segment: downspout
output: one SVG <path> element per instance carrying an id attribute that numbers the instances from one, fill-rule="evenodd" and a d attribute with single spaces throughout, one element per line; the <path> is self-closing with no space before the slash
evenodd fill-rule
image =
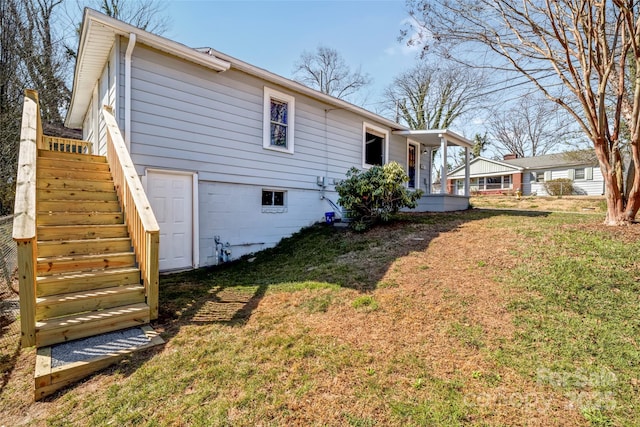
<path id="1" fill-rule="evenodd" d="M 132 55 L 136 42 L 136 33 L 129 33 L 129 40 L 125 55 L 125 95 L 124 129 L 125 133 L 124 138 L 127 149 L 130 151 L 131 135 L 131 71 Z"/>

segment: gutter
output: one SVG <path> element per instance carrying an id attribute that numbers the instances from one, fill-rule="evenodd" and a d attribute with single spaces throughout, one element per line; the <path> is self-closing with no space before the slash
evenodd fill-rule
<path id="1" fill-rule="evenodd" d="M 131 135 L 131 71 L 132 55 L 136 42 L 136 33 L 130 33 L 129 40 L 126 51 L 125 56 L 125 98 L 124 129 L 125 133 L 124 138 L 127 149 L 130 153 Z"/>

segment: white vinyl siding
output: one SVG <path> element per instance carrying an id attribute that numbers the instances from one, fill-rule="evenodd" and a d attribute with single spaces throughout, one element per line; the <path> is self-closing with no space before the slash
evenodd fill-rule
<path id="1" fill-rule="evenodd" d="M 338 202 L 333 183 L 344 178 L 349 168 L 362 162 L 363 117 L 351 112 L 341 110 L 299 94 L 295 94 L 295 153 L 264 149 L 264 81 L 234 69 L 218 73 L 147 48 L 141 44 L 135 47 L 132 68 L 131 154 L 139 174 L 143 175 L 145 168 L 196 171 L 199 178 L 199 205 L 195 210 L 200 216 L 199 248 L 201 265 L 216 264 L 214 236 L 219 236 L 223 243 L 230 242 L 234 258 L 275 245 L 280 239 L 324 218 L 324 213 L 333 210 L 326 199 Z M 281 206 L 273 212 L 263 212 L 261 201 L 263 188 L 285 191 L 285 212 Z M 397 160 L 406 159 L 406 138 L 398 137 Z M 325 200 L 320 198 L 319 176 L 325 180 Z M 388 137 L 390 130 L 373 121 L 371 125 L 383 130 Z M 275 86 L 276 91 L 285 93 L 286 89 Z"/>

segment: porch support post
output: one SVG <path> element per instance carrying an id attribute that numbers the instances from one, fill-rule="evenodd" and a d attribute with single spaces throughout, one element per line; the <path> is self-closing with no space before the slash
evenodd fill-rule
<path id="1" fill-rule="evenodd" d="M 441 187 L 440 194 L 446 194 L 448 185 L 447 178 L 447 141 L 445 137 L 441 135 L 441 153 L 442 159 L 441 163 L 440 176 Z"/>
<path id="2" fill-rule="evenodd" d="M 465 177 L 464 186 L 465 184 L 464 191 L 465 197 L 469 197 L 470 195 L 470 151 L 469 147 L 465 147 Z"/>

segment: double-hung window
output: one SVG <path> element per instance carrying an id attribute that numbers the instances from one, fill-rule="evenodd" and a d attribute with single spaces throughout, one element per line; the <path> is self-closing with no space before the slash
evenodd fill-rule
<path id="1" fill-rule="evenodd" d="M 294 133 L 295 111 L 295 101 L 294 97 L 267 87 L 264 87 L 264 94 L 263 121 L 263 148 L 275 150 L 290 153 L 294 153 Z"/>

